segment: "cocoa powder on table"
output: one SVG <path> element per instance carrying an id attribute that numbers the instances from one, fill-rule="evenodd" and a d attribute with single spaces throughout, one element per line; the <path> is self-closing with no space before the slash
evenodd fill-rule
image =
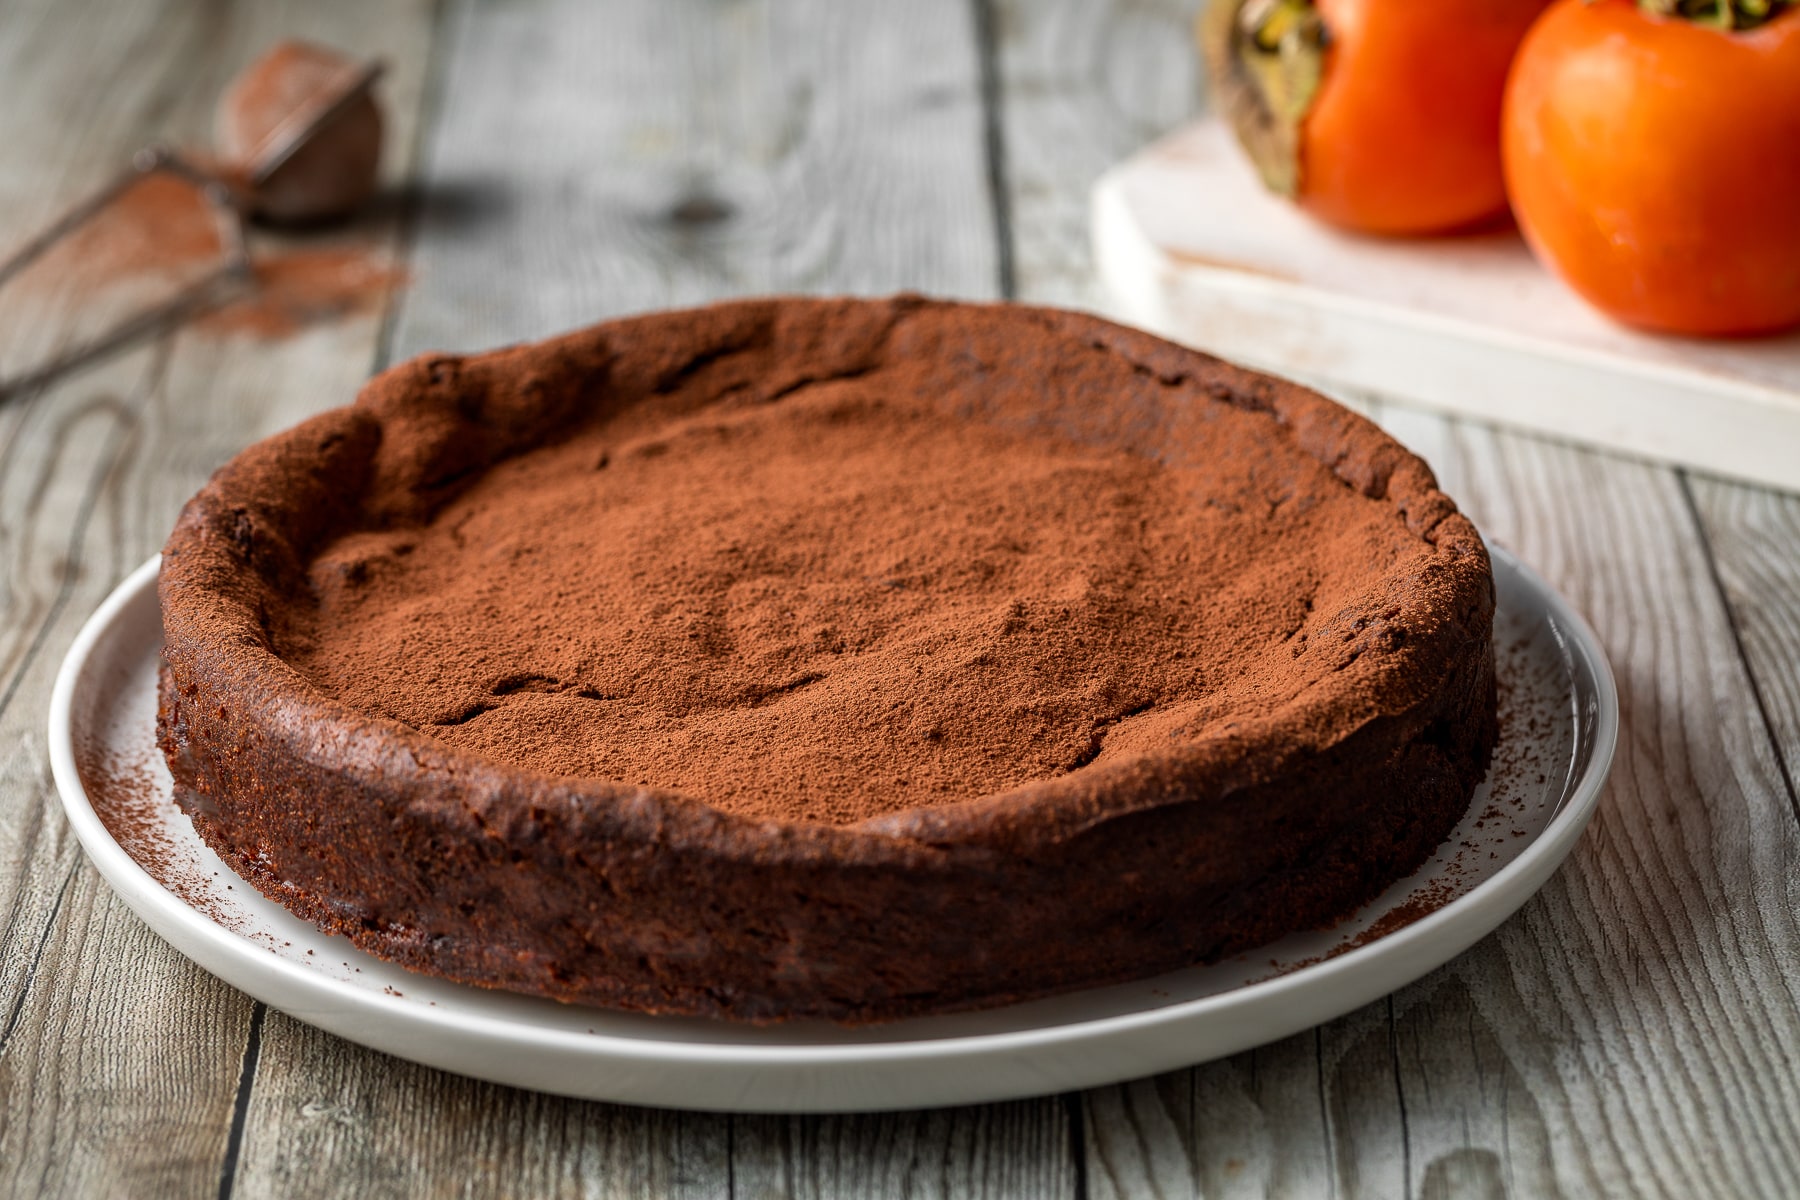
<path id="1" fill-rule="evenodd" d="M 1020 420 L 951 419 L 932 400 L 933 372 L 899 357 L 801 387 L 771 403 L 718 402 L 658 423 L 620 414 L 494 467 L 424 524 L 352 532 L 323 549 L 310 566 L 315 605 L 280 651 L 326 693 L 361 711 L 398 721 L 465 750 L 544 772 L 674 788 L 728 811 L 759 817 L 846 823 L 901 809 L 972 799 L 1265 714 L 1317 681 L 1319 659 L 1299 656 L 1309 630 L 1353 600 L 1371 568 L 1422 548 L 1388 503 L 1365 496 L 1287 444 L 1270 414 L 1215 405 L 1200 458 L 1178 465 Z"/>
<path id="2" fill-rule="evenodd" d="M 118 323 L 146 308 L 169 301 L 225 263 L 218 217 L 197 184 L 169 173 L 155 172 L 134 181 L 109 206 L 24 271 L 17 280 L 17 302 L 41 304 L 51 296 L 87 322 Z M 408 273 L 363 234 L 352 231 L 259 238 L 249 281 L 225 303 L 201 316 L 192 326 L 208 336 L 281 340 L 321 324 L 378 309 L 393 290 L 407 283 Z"/>

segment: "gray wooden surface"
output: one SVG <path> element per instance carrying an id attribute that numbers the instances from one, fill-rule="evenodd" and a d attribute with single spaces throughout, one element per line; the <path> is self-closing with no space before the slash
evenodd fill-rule
<path id="1" fill-rule="evenodd" d="M 1594 621 L 1619 672 L 1627 729 L 1599 816 L 1562 873 L 1500 931 L 1443 969 L 1344 1019 L 1232 1059 L 1084 1094 L 937 1112 L 819 1118 L 677 1114 L 576 1102 L 472 1082 L 360 1050 L 258 1005 L 189 965 L 135 921 L 88 866 L 58 810 L 40 731 L 54 669 L 80 622 L 124 573 L 155 551 L 183 499 L 246 442 L 348 398 L 371 369 L 426 348 L 477 349 L 632 310 L 754 292 L 924 292 L 1096 304 L 1085 247 L 1085 190 L 1099 170 L 1196 107 L 1183 0 L 610 0 L 193 5 L 181 0 L 8 0 L 0 6 L 0 247 L 11 242 L 155 134 L 203 141 L 212 100 L 232 71 L 273 38 L 297 33 L 390 59 L 393 200 L 344 236 L 405 260 L 414 280 L 388 308 L 267 344 L 180 332 L 0 410 L 0 1190 L 11 1195 L 1271 1196 L 1800 1196 L 1800 828 L 1791 766 L 1800 762 L 1800 501 L 1370 402 L 1370 411 L 1426 456 L 1481 527 L 1549 575 Z M 0 353 L 51 335 L 0 296 Z"/>

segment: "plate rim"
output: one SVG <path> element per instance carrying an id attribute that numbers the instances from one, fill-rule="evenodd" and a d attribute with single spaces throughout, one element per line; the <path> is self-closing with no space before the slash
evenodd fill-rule
<path id="1" fill-rule="evenodd" d="M 413 1005 L 403 1019 L 436 1034 L 474 1039 L 486 1045 L 567 1053 L 595 1063 L 801 1069 L 951 1061 L 977 1056 L 1045 1053 L 1121 1036 L 1168 1030 L 1244 1007 L 1272 1005 L 1316 989 L 1349 998 L 1326 1021 L 1419 977 L 1485 937 L 1539 890 L 1566 858 L 1595 811 L 1616 752 L 1621 720 L 1616 682 L 1599 639 L 1585 619 L 1545 580 L 1506 549 L 1489 542 L 1489 551 L 1540 597 L 1563 654 L 1587 667 L 1595 693 L 1593 745 L 1587 766 L 1546 826 L 1517 857 L 1466 893 L 1416 921 L 1321 961 L 1211 995 L 1105 1016 L 944 1037 L 814 1044 L 689 1041 L 549 1028 L 498 1015 Z M 159 884 L 106 830 L 84 789 L 75 763 L 73 705 L 83 670 L 123 612 L 153 590 L 161 558 L 155 555 L 123 579 L 85 622 L 59 666 L 49 706 L 47 729 L 52 774 L 67 818 L 95 867 L 126 904 L 175 950 L 212 974 L 221 974 L 170 936 L 175 929 L 277 986 L 254 988 L 228 978 L 227 983 L 312 1025 L 321 1011 L 388 1024 L 397 1019 L 388 997 L 283 958 L 219 924 Z M 1412 960 L 1406 979 L 1367 991 L 1384 963 Z M 359 1041 L 354 1033 L 322 1025 L 336 1035 Z M 990 1099 L 1031 1093 L 997 1090 Z M 1289 1034 L 1319 1023 L 1310 1019 Z M 391 1054 L 391 1046 L 364 1042 Z"/>

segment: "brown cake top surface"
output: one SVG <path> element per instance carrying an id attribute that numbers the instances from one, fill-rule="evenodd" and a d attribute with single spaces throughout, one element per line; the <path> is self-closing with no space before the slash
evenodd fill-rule
<path id="1" fill-rule="evenodd" d="M 736 815 L 838 824 L 974 799 L 1220 737 L 1269 719 L 1355 723 L 1380 707 L 1385 654 L 1404 656 L 1405 632 L 1372 628 L 1396 617 L 1395 580 L 1432 580 L 1434 560 L 1470 551 L 1460 517 L 1454 546 L 1439 547 L 1436 527 L 1452 512 L 1418 462 L 1364 422 L 1312 396 L 1293 412 L 1284 386 L 1131 334 L 1170 359 L 1159 366 L 1109 343 L 1114 327 L 1061 313 L 941 304 L 786 301 L 669 315 L 519 351 L 510 373 L 503 355 L 475 383 L 457 359 L 395 372 L 373 384 L 355 411 L 380 429 L 374 450 L 351 516 L 328 522 L 299 565 L 306 579 L 267 621 L 277 653 L 328 698 L 503 765 L 679 792 Z M 240 469 L 276 478 L 294 463 L 270 456 Z M 1431 595 L 1407 622 L 1431 621 Z M 490 443 L 471 449 L 471 421 Z"/>

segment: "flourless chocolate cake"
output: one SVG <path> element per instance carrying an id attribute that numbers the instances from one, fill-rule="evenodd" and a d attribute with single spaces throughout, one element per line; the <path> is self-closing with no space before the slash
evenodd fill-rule
<path id="1" fill-rule="evenodd" d="M 531 347 L 414 360 L 371 381 L 359 400 L 246 450 L 189 503 L 164 552 L 161 743 L 195 827 L 234 869 L 294 912 L 404 966 L 463 981 L 610 1007 L 763 1021 L 813 1015 L 855 1022 L 987 1005 L 1155 975 L 1336 921 L 1421 864 L 1464 811 L 1495 741 L 1491 574 L 1480 540 L 1418 459 L 1363 419 L 1310 392 L 1084 315 L 906 298 L 750 301 L 612 322 Z"/>

